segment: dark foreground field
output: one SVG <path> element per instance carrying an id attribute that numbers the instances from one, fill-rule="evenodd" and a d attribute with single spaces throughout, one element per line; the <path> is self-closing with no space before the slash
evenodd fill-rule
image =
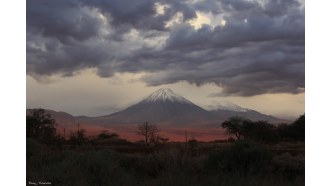
<path id="1" fill-rule="evenodd" d="M 180 186 L 280 186 L 299 186 L 305 184 L 305 156 L 305 122 L 304 114 L 291 124 L 272 125 L 264 121 L 252 121 L 237 117 L 230 118 L 222 123 L 222 127 L 230 134 L 236 137 L 210 142 L 200 142 L 193 138 L 184 142 L 169 142 L 169 138 L 159 136 L 156 125 L 151 125 L 147 122 L 138 126 L 137 130 L 143 140 L 139 142 L 131 142 L 121 138 L 118 134 L 102 131 L 96 136 L 87 136 L 84 130 L 78 127 L 77 131 L 68 135 L 58 133 L 55 127 L 55 121 L 41 109 L 32 112 L 32 114 L 27 116 L 27 136 L 26 140 L 27 148 L 26 157 L 27 185 L 92 186 Z"/>
<path id="2" fill-rule="evenodd" d="M 210 186 L 214 185 L 237 186 L 243 185 L 248 186 L 275 186 L 304 185 L 304 142 L 284 142 L 268 145 L 243 140 L 234 142 L 211 142 L 205 143 L 194 141 L 187 143 L 169 143 L 148 147 L 140 143 L 104 144 L 85 144 L 77 146 L 70 146 L 52 147 L 41 144 L 36 140 L 27 137 L 27 185 L 41 182 L 53 185 L 84 186 L 112 185 L 142 186 L 155 185 L 186 186 L 203 185 Z"/>

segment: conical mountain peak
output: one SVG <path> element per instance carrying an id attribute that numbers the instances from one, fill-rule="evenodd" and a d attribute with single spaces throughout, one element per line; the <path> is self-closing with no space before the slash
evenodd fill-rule
<path id="1" fill-rule="evenodd" d="M 166 124 L 198 124 L 205 123 L 209 122 L 214 119 L 214 115 L 211 113 L 196 105 L 185 98 L 174 92 L 170 89 L 166 88 L 162 88 L 157 90 L 151 94 L 145 99 L 119 112 L 111 114 L 109 117 L 117 121 L 124 123 L 139 123 L 147 121 L 150 122 L 154 122 Z"/>
<path id="2" fill-rule="evenodd" d="M 183 97 L 173 92 L 171 89 L 167 88 L 161 88 L 154 92 L 143 101 L 145 101 L 149 102 L 162 101 L 181 102 L 187 103 L 191 104 L 191 102 Z"/>

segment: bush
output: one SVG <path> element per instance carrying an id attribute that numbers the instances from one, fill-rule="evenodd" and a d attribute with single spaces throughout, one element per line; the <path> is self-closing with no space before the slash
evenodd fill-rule
<path id="1" fill-rule="evenodd" d="M 273 164 L 273 173 L 275 174 L 279 174 L 279 176 L 284 176 L 285 178 L 293 180 L 300 176 L 304 175 L 305 169 L 304 157 L 294 156 L 293 156 L 288 153 L 285 153 L 274 157 Z"/>
<path id="2" fill-rule="evenodd" d="M 271 124 L 266 121 L 258 121 L 254 122 L 246 123 L 244 126 L 244 138 L 246 139 L 253 140 L 258 142 L 271 143 L 277 142 L 279 137 L 278 136 L 275 130 L 275 126 Z"/>
<path id="3" fill-rule="evenodd" d="M 43 178 L 47 178 L 47 181 L 51 182 L 55 185 L 131 185 L 125 182 L 129 180 L 128 172 L 123 169 L 120 164 L 119 157 L 117 153 L 107 150 L 103 150 L 101 151 L 92 151 L 81 153 L 67 151 L 65 153 L 48 155 L 43 161 L 44 166 L 37 170 L 39 174 L 31 174 L 30 171 L 27 175 L 27 179 L 34 180 L 43 180 Z"/>
<path id="4" fill-rule="evenodd" d="M 218 171 L 229 172 L 236 172 L 240 174 L 244 174 L 245 175 L 251 173 L 255 174 L 267 169 L 267 167 L 272 158 L 271 152 L 267 149 L 259 144 L 247 141 L 237 141 L 231 146 L 221 151 L 211 153 L 206 161 L 206 165 L 210 168 Z"/>
<path id="5" fill-rule="evenodd" d="M 54 143 L 56 136 L 55 120 L 51 117 L 51 115 L 47 113 L 44 109 L 29 109 L 28 111 L 28 115 L 26 115 L 26 137 L 31 138 L 37 139 L 39 142 L 44 143 L 49 145 L 50 144 Z"/>
<path id="6" fill-rule="evenodd" d="M 51 148 L 33 139 L 28 139 L 27 144 L 28 149 L 27 156 L 27 181 L 49 181 L 54 185 L 133 185 L 138 186 L 165 185 L 189 185 L 193 186 L 204 185 L 224 185 L 228 186 L 243 185 L 249 186 L 260 185 L 275 186 L 279 185 L 284 186 L 304 185 L 304 157 L 300 156 L 296 157 L 289 154 L 277 155 L 273 158 L 269 150 L 260 144 L 249 141 L 240 140 L 217 148 L 207 154 L 192 155 L 189 148 L 182 144 L 174 144 L 161 151 L 156 151 L 149 153 L 120 153 L 110 150 L 94 150 L 88 146 L 83 145 L 76 149 L 72 150 L 59 150 Z M 144 145 L 140 148 L 146 148 Z"/>
<path id="7" fill-rule="evenodd" d="M 301 115 L 300 117 L 291 124 L 282 124 L 278 126 L 276 130 L 281 139 L 287 141 L 304 141 L 305 139 L 305 115 Z"/>
<path id="8" fill-rule="evenodd" d="M 27 158 L 29 158 L 39 153 L 40 153 L 41 149 L 42 149 L 42 145 L 35 139 L 31 138 L 27 138 L 26 141 L 26 152 Z"/>

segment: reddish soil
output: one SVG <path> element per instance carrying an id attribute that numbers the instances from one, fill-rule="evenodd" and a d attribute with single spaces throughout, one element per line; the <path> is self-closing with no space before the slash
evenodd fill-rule
<path id="1" fill-rule="evenodd" d="M 187 140 L 195 139 L 199 141 L 208 141 L 228 139 L 229 136 L 225 133 L 223 129 L 219 128 L 214 128 L 204 127 L 206 128 L 198 127 L 192 127 L 188 128 L 178 127 L 159 127 L 160 132 L 159 133 L 160 137 L 169 138 L 170 141 L 181 141 L 181 142 L 185 141 L 187 136 Z M 100 133 L 101 131 L 106 130 L 110 132 L 116 133 L 122 138 L 130 141 L 134 141 L 143 140 L 143 137 L 137 134 L 138 130 L 137 131 L 137 126 L 133 125 L 119 126 L 104 127 L 100 126 L 95 126 L 80 124 L 80 130 L 83 129 L 86 131 L 87 136 L 94 136 Z M 71 132 L 76 132 L 78 127 L 65 128 L 66 132 L 66 136 L 69 136 Z M 58 132 L 62 134 L 64 131 L 62 126 L 58 126 Z"/>

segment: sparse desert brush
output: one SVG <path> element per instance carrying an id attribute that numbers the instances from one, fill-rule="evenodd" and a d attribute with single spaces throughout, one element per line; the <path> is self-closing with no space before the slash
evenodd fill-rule
<path id="1" fill-rule="evenodd" d="M 40 180 L 44 177 L 51 181 L 56 185 L 114 185 L 121 185 L 125 183 L 127 172 L 121 165 L 118 155 L 114 152 L 106 150 L 100 151 L 92 151 L 80 153 L 72 153 L 68 154 L 65 158 L 57 162 L 48 162 L 47 165 L 42 167 L 43 172 L 36 179 Z"/>
<path id="2" fill-rule="evenodd" d="M 296 177 L 304 175 L 305 171 L 305 160 L 304 156 L 300 155 L 296 156 L 292 156 L 292 155 L 288 153 L 286 153 L 279 155 L 275 156 L 272 163 L 273 167 L 273 173 L 275 174 L 279 174 L 289 179 L 296 179 Z"/>
<path id="3" fill-rule="evenodd" d="M 124 152 L 114 150 L 86 148 L 83 145 L 74 149 L 53 149 L 38 143 L 37 141 L 29 139 L 27 145 L 29 149 L 27 156 L 27 180 L 49 180 L 56 185 L 134 185 L 139 186 L 152 185 L 193 185 L 224 185 L 228 186 L 241 185 L 265 185 L 269 186 L 282 185 L 303 185 L 304 181 L 304 156 L 293 156 L 289 154 L 276 155 L 269 150 L 269 145 L 265 146 L 258 143 L 247 141 L 238 141 L 220 146 L 216 146 L 203 153 L 191 153 L 192 148 L 188 145 L 184 143 L 170 143 L 165 146 L 160 147 L 134 146 L 128 145 L 126 148 L 135 150 Z M 200 145 L 192 150 L 200 151 L 204 147 Z M 148 153 L 143 151 L 148 149 Z M 33 153 L 32 150 L 38 150 Z"/>
<path id="4" fill-rule="evenodd" d="M 272 153 L 268 149 L 261 145 L 253 142 L 245 141 L 236 141 L 233 145 L 221 150 L 210 153 L 210 154 L 206 162 L 206 166 L 211 169 L 218 170 L 226 172 L 236 172 L 240 174 L 258 173 L 263 171 L 272 159 Z"/>
<path id="5" fill-rule="evenodd" d="M 26 152 L 27 158 L 28 158 L 36 154 L 36 153 L 40 153 L 40 152 L 42 149 L 42 145 L 35 139 L 31 138 L 27 138 L 26 141 L 26 146 L 27 150 Z"/>

